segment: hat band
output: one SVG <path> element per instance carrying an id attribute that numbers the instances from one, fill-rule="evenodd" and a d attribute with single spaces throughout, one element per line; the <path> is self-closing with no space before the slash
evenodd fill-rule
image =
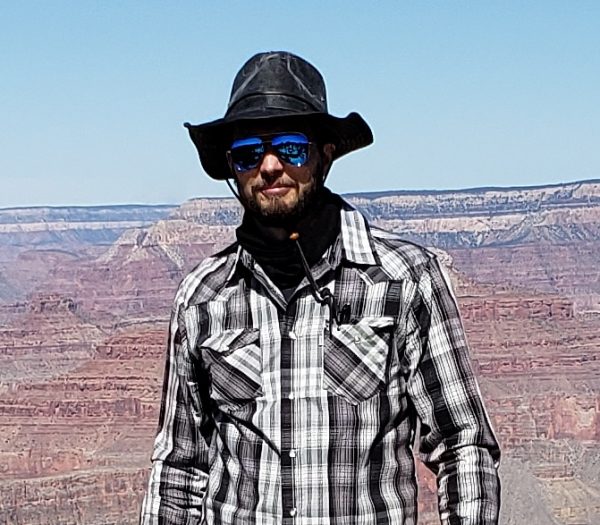
<path id="1" fill-rule="evenodd" d="M 308 113 L 327 113 L 327 107 L 319 108 L 309 102 L 305 99 L 297 96 L 287 94 L 275 93 L 262 93 L 258 94 L 249 94 L 238 100 L 226 110 L 225 120 L 232 120 L 241 118 L 256 117 L 281 116 Z"/>

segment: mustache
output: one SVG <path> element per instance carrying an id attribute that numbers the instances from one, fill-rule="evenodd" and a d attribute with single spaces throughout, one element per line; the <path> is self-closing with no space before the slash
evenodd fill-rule
<path id="1" fill-rule="evenodd" d="M 263 182 L 258 184 L 252 188 L 253 193 L 259 192 L 266 188 L 285 187 L 290 187 L 294 188 L 298 186 L 296 182 L 292 180 L 277 180 L 272 182 Z"/>

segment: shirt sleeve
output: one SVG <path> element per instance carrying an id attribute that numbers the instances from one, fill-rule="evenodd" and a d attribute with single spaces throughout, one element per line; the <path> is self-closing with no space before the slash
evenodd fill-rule
<path id="1" fill-rule="evenodd" d="M 142 505 L 140 521 L 141 525 L 177 525 L 202 522 L 204 497 L 208 480 L 208 448 L 206 427 L 207 419 L 203 414 L 201 401 L 187 346 L 187 337 L 183 320 L 180 314 L 181 308 L 174 307 L 169 327 L 169 337 L 158 431 L 155 441 L 152 457 L 152 467 L 147 490 Z"/>
<path id="2" fill-rule="evenodd" d="M 500 500 L 500 484 L 497 470 L 500 457 L 500 450 L 489 421 L 469 359 L 468 348 L 456 301 L 447 278 L 436 258 L 432 257 L 426 265 L 413 290 L 411 305 L 406 320 L 406 350 L 410 365 L 407 389 L 420 421 L 419 457 L 437 476 L 440 519 L 443 525 L 490 525 L 498 523 Z"/>

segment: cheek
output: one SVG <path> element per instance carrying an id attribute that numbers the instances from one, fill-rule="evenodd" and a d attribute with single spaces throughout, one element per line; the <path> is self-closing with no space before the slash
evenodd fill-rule
<path id="1" fill-rule="evenodd" d="M 300 188 L 310 188 L 314 183 L 316 179 L 316 175 L 318 166 L 313 165 L 300 168 L 296 168 L 296 172 L 294 178 Z"/>
<path id="2" fill-rule="evenodd" d="M 242 195 L 247 196 L 251 196 L 252 194 L 252 179 L 248 177 L 238 177 L 237 181 L 238 183 L 238 190 Z"/>
<path id="3" fill-rule="evenodd" d="M 304 192 L 309 190 L 316 186 L 318 177 L 318 166 L 315 166 L 310 169 L 308 169 L 303 173 L 302 177 L 298 179 L 298 183 L 300 190 Z"/>

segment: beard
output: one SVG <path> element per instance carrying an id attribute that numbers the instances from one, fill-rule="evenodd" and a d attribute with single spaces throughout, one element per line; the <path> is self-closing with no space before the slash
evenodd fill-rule
<path id="1" fill-rule="evenodd" d="M 251 196 L 247 196 L 243 192 L 239 191 L 240 197 L 245 209 L 261 220 L 266 226 L 279 227 L 293 226 L 309 213 L 317 199 L 321 186 L 322 174 L 322 163 L 320 162 L 316 167 L 310 184 L 304 188 L 302 192 L 298 194 L 297 200 L 291 205 L 276 197 L 270 197 L 266 202 L 263 200 L 259 201 L 257 194 L 260 190 L 260 187 L 253 190 Z"/>

